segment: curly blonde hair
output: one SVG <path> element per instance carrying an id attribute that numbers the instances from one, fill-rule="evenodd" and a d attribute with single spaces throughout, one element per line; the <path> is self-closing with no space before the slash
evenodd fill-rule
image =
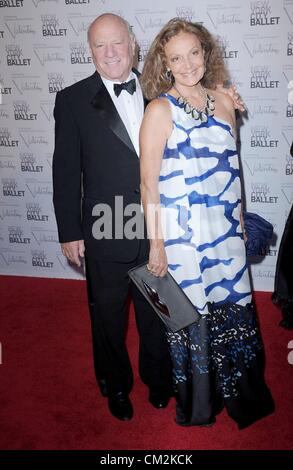
<path id="1" fill-rule="evenodd" d="M 216 40 L 205 27 L 198 23 L 194 23 L 183 20 L 179 18 L 173 18 L 163 27 L 154 40 L 151 45 L 145 60 L 143 70 L 140 79 L 141 86 L 145 97 L 149 100 L 153 99 L 161 93 L 165 93 L 173 87 L 166 75 L 167 66 L 165 53 L 164 49 L 167 42 L 172 38 L 182 32 L 193 34 L 198 38 L 204 51 L 205 69 L 205 73 L 201 81 L 202 85 L 211 89 L 215 89 L 218 84 L 222 84 L 229 79 L 229 75 L 225 66 L 220 47 Z"/>

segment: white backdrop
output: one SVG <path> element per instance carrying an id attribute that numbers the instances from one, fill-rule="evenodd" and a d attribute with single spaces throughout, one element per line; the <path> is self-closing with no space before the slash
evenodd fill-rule
<path id="1" fill-rule="evenodd" d="M 277 240 L 268 250 L 262 261 L 251 266 L 255 290 L 272 291 L 276 259 L 284 224 L 293 200 L 293 160 L 289 154 L 293 125 L 293 106 L 288 101 L 288 84 L 293 77 L 293 0 L 263 0 L 259 1 L 223 0 L 213 3 L 209 0 L 194 1 L 174 0 L 48 0 L 0 0 L 0 171 L 0 274 L 69 278 L 82 278 L 82 274 L 68 265 L 60 251 L 52 202 L 51 166 L 54 141 L 54 122 L 52 114 L 56 91 L 91 74 L 94 70 L 86 39 L 87 26 L 96 16 L 104 12 L 113 12 L 122 16 L 132 25 L 140 47 L 139 58 L 140 69 L 150 43 L 160 28 L 172 17 L 179 16 L 189 20 L 201 22 L 220 39 L 232 77 L 247 105 L 248 114 L 240 126 L 239 135 L 247 208 L 262 215 L 274 224 Z"/>

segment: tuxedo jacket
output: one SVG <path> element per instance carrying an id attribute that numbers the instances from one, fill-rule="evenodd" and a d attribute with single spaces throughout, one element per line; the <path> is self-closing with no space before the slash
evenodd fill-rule
<path id="1" fill-rule="evenodd" d="M 146 236 L 143 240 L 126 238 L 121 226 L 117 227 L 115 236 L 115 218 L 118 223 L 127 205 L 132 204 L 140 204 L 140 186 L 139 159 L 125 127 L 99 75 L 96 71 L 93 75 L 62 90 L 57 93 L 54 110 L 55 126 L 55 148 L 53 158 L 53 198 L 60 243 L 84 239 L 87 254 L 96 258 L 115 261 L 131 261 L 136 258 L 141 243 L 147 244 Z M 93 208 L 98 204 L 106 204 L 111 211 L 110 230 L 112 229 L 112 239 L 97 239 L 92 235 L 93 225 L 103 214 L 93 216 Z M 124 224 L 134 216 L 132 214 L 124 217 Z M 109 237 L 109 225 L 103 227 Z M 117 210 L 117 198 L 115 203 L 115 197 L 120 196 Z M 143 223 L 142 213 L 139 223 Z"/>

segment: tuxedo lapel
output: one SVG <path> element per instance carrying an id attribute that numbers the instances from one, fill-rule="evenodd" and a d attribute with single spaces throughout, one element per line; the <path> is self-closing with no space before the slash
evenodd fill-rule
<path id="1" fill-rule="evenodd" d="M 105 123 L 106 122 L 109 127 L 112 131 L 130 150 L 136 154 L 136 152 L 128 133 L 124 124 L 120 117 L 112 100 L 107 90 L 102 81 L 96 72 L 92 77 L 91 88 L 95 93 L 91 102 L 91 103 Z"/>

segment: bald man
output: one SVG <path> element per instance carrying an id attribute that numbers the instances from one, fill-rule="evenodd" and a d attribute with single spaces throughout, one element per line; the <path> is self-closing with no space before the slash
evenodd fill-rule
<path id="1" fill-rule="evenodd" d="M 88 276 L 91 283 L 92 303 L 91 316 L 95 370 L 98 384 L 102 387 L 103 395 L 107 395 L 109 409 L 113 416 L 125 422 L 133 417 L 133 408 L 129 397 L 133 384 L 133 374 L 125 342 L 127 323 L 127 303 L 129 292 L 132 294 L 140 343 L 139 348 L 139 373 L 142 380 L 149 388 L 149 402 L 157 408 L 167 407 L 172 388 L 170 359 L 162 324 L 136 288 L 130 284 L 127 274 L 129 269 L 147 260 L 149 247 L 144 231 L 140 203 L 139 147 L 138 136 L 145 105 L 138 79 L 138 72 L 132 68 L 135 49 L 135 40 L 126 21 L 113 14 L 102 14 L 89 26 L 88 39 L 96 70 L 94 74 L 57 93 L 54 111 L 55 123 L 55 146 L 53 165 L 54 204 L 62 252 L 72 264 L 80 265 L 81 259 L 85 254 Z M 135 213 L 135 225 L 131 221 L 133 209 Z"/>

